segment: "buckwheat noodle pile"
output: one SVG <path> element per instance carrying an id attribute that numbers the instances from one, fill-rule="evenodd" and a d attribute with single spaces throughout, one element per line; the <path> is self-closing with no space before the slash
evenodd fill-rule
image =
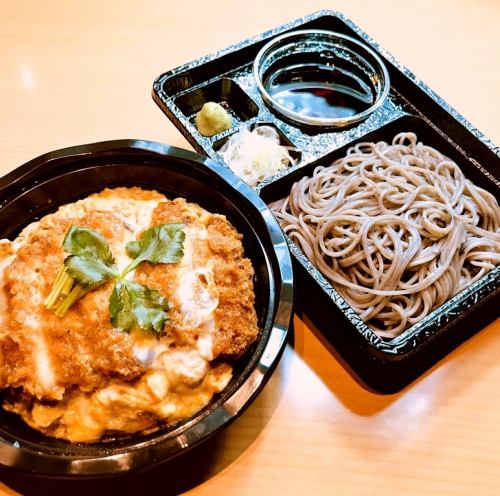
<path id="1" fill-rule="evenodd" d="M 305 177 L 293 185 L 289 196 L 272 204 L 271 208 L 286 233 L 379 336 L 393 338 L 492 269 L 500 262 L 500 208 L 494 196 L 470 182 L 454 162 L 433 148 L 422 144 L 413 133 L 399 133 L 391 143 L 360 143 L 349 149 L 346 156 L 327 167 L 317 166 L 311 178 Z"/>

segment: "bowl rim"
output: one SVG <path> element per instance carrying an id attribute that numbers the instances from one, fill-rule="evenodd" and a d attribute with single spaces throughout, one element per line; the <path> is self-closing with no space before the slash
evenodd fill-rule
<path id="1" fill-rule="evenodd" d="M 293 274 L 291 257 L 286 240 L 281 229 L 265 203 L 256 192 L 224 166 L 208 158 L 184 149 L 147 140 L 126 139 L 99 142 L 57 149 L 34 158 L 0 178 L 0 194 L 9 189 L 16 189 L 50 164 L 62 159 L 83 157 L 95 153 L 108 154 L 112 158 L 114 153 L 130 151 L 143 152 L 159 158 L 172 158 L 202 165 L 223 179 L 237 194 L 245 197 L 263 218 L 273 250 L 266 250 L 266 256 L 275 260 L 274 265 L 278 284 L 271 282 L 271 289 L 280 291 L 275 294 L 275 311 L 262 326 L 270 326 L 267 341 L 255 349 L 256 358 L 252 357 L 249 361 L 254 361 L 253 369 L 233 393 L 199 418 L 194 417 L 173 430 L 175 436 L 159 432 L 158 438 L 115 453 L 104 453 L 100 456 L 51 453 L 49 447 L 37 448 L 36 444 L 23 445 L 16 440 L 8 439 L 0 435 L 0 464 L 40 475 L 55 476 L 98 476 L 111 475 L 147 466 L 153 466 L 179 455 L 214 435 L 240 415 L 264 386 L 278 362 L 284 349 L 293 313 Z M 153 459 L 145 451 L 154 448 Z"/>
<path id="2" fill-rule="evenodd" d="M 331 30 L 319 29 L 299 29 L 282 34 L 275 37 L 268 41 L 259 51 L 253 62 L 253 74 L 255 82 L 264 102 L 279 113 L 290 120 L 300 124 L 318 128 L 340 128 L 348 126 L 364 120 L 376 110 L 382 106 L 389 93 L 390 87 L 390 79 L 388 70 L 381 57 L 371 48 L 367 44 L 360 41 L 351 36 Z M 359 113 L 346 117 L 329 118 L 323 117 L 314 117 L 306 116 L 291 110 L 279 103 L 265 88 L 261 78 L 260 69 L 264 58 L 267 54 L 275 45 L 279 45 L 284 40 L 291 39 L 298 36 L 310 36 L 312 35 L 325 35 L 333 39 L 338 38 L 354 44 L 359 50 L 358 54 L 364 58 L 367 55 L 372 58 L 381 75 L 381 91 L 377 92 L 376 99 L 370 107 Z"/>

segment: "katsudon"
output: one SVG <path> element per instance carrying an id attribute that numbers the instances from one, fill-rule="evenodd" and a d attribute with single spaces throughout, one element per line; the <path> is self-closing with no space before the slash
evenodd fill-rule
<path id="1" fill-rule="evenodd" d="M 15 240 L 0 240 L 0 387 L 4 389 L 3 408 L 18 414 L 32 427 L 47 435 L 75 442 L 92 442 L 119 435 L 153 431 L 163 424 L 174 424 L 193 415 L 226 387 L 231 379 L 234 362 L 246 352 L 259 335 L 254 301 L 253 268 L 243 249 L 242 237 L 224 216 L 212 213 L 181 198 L 169 199 L 157 192 L 134 188 L 107 189 L 61 208 L 24 228 Z"/>

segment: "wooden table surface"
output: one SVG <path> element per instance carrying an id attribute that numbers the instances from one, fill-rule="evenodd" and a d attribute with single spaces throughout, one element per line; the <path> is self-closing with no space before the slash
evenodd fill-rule
<path id="1" fill-rule="evenodd" d="M 0 174 L 5 173 L 37 155 L 60 147 L 118 138 L 141 138 L 191 148 L 151 99 L 151 86 L 155 77 L 166 70 L 300 16 L 326 7 L 342 11 L 494 141 L 500 144 L 500 2 L 493 0 L 368 1 L 256 0 L 247 3 L 192 0 L 181 2 L 154 1 L 0 1 Z M 360 388 L 304 324 L 296 317 L 295 332 L 273 377 L 258 398 L 234 424 L 202 447 L 161 468 L 146 473 L 97 482 L 37 480 L 4 469 L 0 470 L 0 494 L 172 494 L 185 491 L 194 495 L 231 493 L 236 494 L 308 495 L 313 494 L 369 495 L 419 494 L 432 495 L 500 495 L 500 319 L 486 328 L 401 393 L 382 397 Z"/>

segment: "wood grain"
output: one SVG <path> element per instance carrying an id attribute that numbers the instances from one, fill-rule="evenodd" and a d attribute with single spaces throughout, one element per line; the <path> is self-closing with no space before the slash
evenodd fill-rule
<path id="1" fill-rule="evenodd" d="M 500 79 L 500 3 L 494 0 L 454 0 L 407 2 L 392 0 L 369 1 L 255 0 L 246 4 L 227 1 L 203 2 L 199 0 L 172 3 L 156 0 L 123 2 L 90 0 L 0 2 L 0 175 L 42 153 L 65 146 L 117 138 L 141 138 L 189 148 L 187 143 L 151 100 L 151 88 L 154 78 L 164 71 L 292 19 L 323 8 L 341 10 L 495 142 L 500 143 L 499 99 Z M 500 493 L 500 362 L 500 320 L 488 326 L 404 391 L 396 395 L 380 396 L 365 391 L 350 377 L 305 324 L 296 317 L 295 330 L 280 365 L 261 395 L 235 423 L 208 443 L 169 464 L 148 473 L 98 481 L 56 481 L 33 478 L 4 469 L 0 469 L 0 494 L 163 494 L 186 492 L 193 495 L 232 493 L 240 495 L 267 494 L 282 495 L 327 494 L 358 495 L 494 495 Z"/>

